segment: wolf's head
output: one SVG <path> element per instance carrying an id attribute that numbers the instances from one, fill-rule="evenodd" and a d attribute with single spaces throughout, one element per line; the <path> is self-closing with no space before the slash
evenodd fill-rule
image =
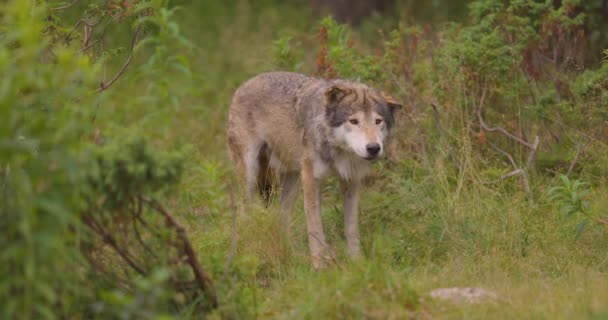
<path id="1" fill-rule="evenodd" d="M 331 130 L 330 134 L 337 145 L 343 149 L 349 151 L 366 160 L 374 160 L 383 154 L 384 148 L 384 142 L 394 122 L 394 112 L 402 106 L 386 95 L 363 84 L 339 80 L 331 83 L 325 92 L 325 115 Z"/>

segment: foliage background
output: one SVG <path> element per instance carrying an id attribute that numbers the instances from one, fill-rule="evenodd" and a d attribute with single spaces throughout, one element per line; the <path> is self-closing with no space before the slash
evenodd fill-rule
<path id="1" fill-rule="evenodd" d="M 0 235 L 0 314 L 6 319 L 155 318 L 467 318 L 600 319 L 608 317 L 607 149 L 608 125 L 607 3 L 601 0 L 525 1 L 377 1 L 380 12 L 360 16 L 355 5 L 345 11 L 338 0 L 325 9 L 316 1 L 81 1 L 64 9 L 52 10 L 72 2 L 10 1 L 0 8 Z M 334 180 L 325 185 L 323 225 L 340 263 L 326 271 L 310 271 L 301 199 L 287 240 L 279 232 L 276 204 L 266 210 L 260 202 L 245 210 L 238 209 L 238 192 L 225 149 L 224 128 L 230 97 L 239 84 L 257 73 L 276 69 L 292 70 L 312 75 L 358 78 L 388 92 L 404 103 L 388 156 L 368 179 L 361 203 L 361 234 L 366 260 L 350 263 L 345 256 L 339 192 Z M 163 250 L 171 240 L 160 219 L 151 218 L 164 236 L 143 235 L 161 258 L 148 260 L 149 251 L 129 245 L 129 233 L 119 232 L 129 218 L 129 200 L 144 195 L 158 199 L 183 225 L 203 267 L 214 281 L 220 306 L 213 309 L 202 294 L 193 298 L 175 291 L 170 281 L 189 277 L 186 271 L 172 262 L 172 250 Z M 121 261 L 83 220 L 101 202 L 99 217 L 137 256 L 150 272 L 140 276 L 122 265 Z M 499 301 L 474 305 L 438 302 L 427 297 L 430 289 L 454 286 L 479 286 L 498 292 Z M 103 33 L 103 41 L 82 52 L 88 31 L 78 20 L 107 19 L 92 30 L 91 42 Z M 99 94 L 130 56 L 132 40 L 140 25 L 143 31 L 125 73 Z M 538 150 L 487 127 L 499 126 L 529 145 L 539 136 Z"/>

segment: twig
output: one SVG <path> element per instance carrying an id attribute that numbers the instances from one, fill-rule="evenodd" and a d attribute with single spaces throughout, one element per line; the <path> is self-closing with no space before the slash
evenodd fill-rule
<path id="1" fill-rule="evenodd" d="M 503 150 L 497 146 L 490 142 L 487 143 L 495 149 L 495 150 L 504 155 L 507 157 L 510 163 L 513 167 L 514 169 L 518 169 L 518 167 L 512 156 L 507 152 Z"/>
<path id="2" fill-rule="evenodd" d="M 188 263 L 191 267 L 197 281 L 200 287 L 210 300 L 212 307 L 217 309 L 218 303 L 216 292 L 211 278 L 203 269 L 199 262 L 195 252 L 186 234 L 186 232 L 182 225 L 159 203 L 155 200 L 144 196 L 139 196 L 140 200 L 149 205 L 164 216 L 167 224 L 176 230 L 178 236 L 182 242 L 183 247 L 181 248 L 186 255 Z"/>
<path id="3" fill-rule="evenodd" d="M 535 149 L 535 146 L 526 141 L 521 138 L 516 136 L 509 132 L 505 129 L 499 126 L 493 127 L 488 127 L 483 118 L 482 113 L 483 106 L 487 91 L 487 86 L 485 86 L 482 92 L 482 95 L 480 99 L 480 102 L 476 111 L 480 126 L 484 131 L 491 132 L 499 132 L 511 139 L 531 149 Z"/>
<path id="4" fill-rule="evenodd" d="M 84 24 L 92 28 L 96 27 L 99 23 L 105 19 L 105 14 L 101 16 L 101 17 L 97 22 L 91 23 L 87 22 L 84 18 L 79 20 L 66 36 L 64 37 L 64 41 L 66 41 L 70 40 L 70 37 L 75 30 L 81 25 L 79 24 Z"/>
<path id="5" fill-rule="evenodd" d="M 86 47 L 92 35 L 93 31 L 94 28 L 90 27 L 89 26 L 85 24 L 83 27 L 83 47 Z"/>
<path id="6" fill-rule="evenodd" d="M 96 248 L 91 248 L 88 252 L 84 254 L 85 259 L 87 260 L 94 270 L 96 272 L 101 275 L 104 275 L 112 278 L 113 282 L 117 283 L 126 289 L 131 289 L 131 287 L 128 280 L 119 276 L 115 273 L 110 272 L 105 269 L 102 265 L 97 263 L 97 259 L 94 257 L 92 255 L 95 249 Z"/>
<path id="7" fill-rule="evenodd" d="M 592 220 L 593 220 L 608 227 L 608 220 L 602 219 L 597 217 L 591 216 Z"/>
<path id="8" fill-rule="evenodd" d="M 66 36 L 65 35 L 64 41 L 68 42 L 66 41 L 70 40 L 70 37 L 75 30 L 81 25 L 79 24 L 85 23 L 87 22 L 83 19 L 80 19 L 70 31 Z"/>
<path id="9" fill-rule="evenodd" d="M 101 34 L 99 35 L 97 39 L 85 46 L 80 50 L 81 53 L 84 52 L 97 43 L 102 40 L 108 28 L 112 21 L 113 20 L 109 20 L 107 24 L 104 27 Z"/>
<path id="10" fill-rule="evenodd" d="M 141 216 L 142 208 L 141 201 L 135 200 L 132 201 L 135 203 L 136 209 L 134 210 L 130 210 L 130 211 L 134 218 L 132 220 L 132 227 L 134 231 L 136 239 L 137 239 L 140 244 L 144 249 L 146 251 L 153 257 L 157 260 L 159 260 L 159 257 L 154 252 L 146 243 L 143 239 L 139 230 L 137 223 L 138 218 L 143 219 Z"/>
<path id="11" fill-rule="evenodd" d="M 108 231 L 107 231 L 100 225 L 97 222 L 90 213 L 85 217 L 84 221 L 89 227 L 101 236 L 104 242 L 112 247 L 131 267 L 139 273 L 144 275 L 148 273 L 136 263 L 129 252 L 120 246 L 118 244 Z"/>
<path id="12" fill-rule="evenodd" d="M 137 43 L 140 35 L 143 29 L 142 25 L 140 24 L 137 29 L 132 39 L 131 48 L 130 53 L 126 61 L 117 73 L 109 82 L 104 84 L 102 81 L 100 84 L 100 88 L 98 88 L 96 92 L 99 93 L 105 90 L 111 86 L 116 80 L 122 76 L 131 62 L 133 58 L 134 54 L 134 50 Z"/>
<path id="13" fill-rule="evenodd" d="M 61 10 L 69 8 L 73 6 L 79 2 L 81 0 L 74 0 L 74 1 L 68 4 L 61 6 L 53 8 L 51 8 L 49 9 L 53 11 L 57 10 Z"/>
<path id="14" fill-rule="evenodd" d="M 582 144 L 578 144 L 576 152 L 574 157 L 572 161 L 569 166 L 566 176 L 569 176 L 572 172 L 574 169 L 576 165 L 583 148 Z"/>
<path id="15" fill-rule="evenodd" d="M 539 137 L 536 135 L 532 144 L 522 138 L 516 136 L 500 126 L 492 127 L 488 127 L 484 121 L 482 114 L 483 107 L 488 90 L 487 84 L 484 84 L 480 100 L 476 110 L 476 114 L 479 122 L 480 129 L 489 132 L 499 132 L 529 149 L 526 165 L 522 168 L 519 167 L 511 155 L 494 144 L 488 142 L 495 150 L 507 157 L 514 170 L 500 177 L 503 180 L 518 175 L 521 177 L 522 186 L 527 194 L 530 205 L 534 204 L 533 194 L 530 188 L 528 176 L 526 169 L 532 165 L 536 157 L 540 141 Z"/>
<path id="16" fill-rule="evenodd" d="M 519 168 L 517 164 L 511 155 L 497 146 L 489 142 L 487 143 L 494 148 L 498 152 L 506 156 L 514 169 L 514 170 L 508 173 L 501 176 L 501 181 L 517 175 L 521 176 L 521 182 L 524 189 L 528 197 L 529 204 L 532 205 L 534 204 L 533 194 L 530 187 L 529 182 L 528 175 L 525 169 Z"/>
<path id="17" fill-rule="evenodd" d="M 508 173 L 501 176 L 501 178 L 502 180 L 507 179 L 516 175 L 519 175 L 523 173 L 523 170 L 518 168 Z"/>
<path id="18" fill-rule="evenodd" d="M 540 141 L 538 136 L 535 136 L 534 141 L 531 147 L 530 148 L 530 152 L 529 152 L 526 164 L 526 167 L 530 167 L 533 163 L 535 161 L 536 155 Z"/>

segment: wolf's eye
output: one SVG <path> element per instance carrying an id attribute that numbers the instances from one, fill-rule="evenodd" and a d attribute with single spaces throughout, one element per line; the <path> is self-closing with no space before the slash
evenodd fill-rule
<path id="1" fill-rule="evenodd" d="M 350 119 L 349 122 L 354 125 L 358 125 L 359 123 L 360 122 L 356 119 Z"/>
<path id="2" fill-rule="evenodd" d="M 376 125 L 380 125 L 383 121 L 383 120 L 379 118 L 375 120 Z"/>

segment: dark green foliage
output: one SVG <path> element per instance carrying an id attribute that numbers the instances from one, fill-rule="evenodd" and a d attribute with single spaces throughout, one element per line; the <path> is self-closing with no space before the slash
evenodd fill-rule
<path id="1" fill-rule="evenodd" d="M 115 289 L 100 292 L 100 300 L 91 307 L 97 319 L 175 319 L 167 310 L 171 309 L 167 305 L 167 301 L 170 301 L 171 297 L 170 293 L 164 285 L 170 274 L 162 270 L 158 270 L 149 276 L 145 277 L 133 276 L 136 287 L 132 290 L 126 291 Z"/>
<path id="2" fill-rule="evenodd" d="M 95 69 L 86 57 L 78 56 L 66 45 L 53 46 L 41 32 L 44 26 L 41 18 L 45 10 L 43 6 L 35 7 L 18 1 L 3 4 L 0 24 L 3 28 L 0 38 L 0 139 L 0 285 L 0 317 L 8 319 L 47 319 L 67 316 L 81 307 L 79 297 L 85 299 L 90 293 L 81 291 L 80 286 L 83 276 L 83 261 L 74 245 L 85 236 L 78 222 L 78 213 L 84 206 L 79 189 L 84 181 L 87 156 L 82 150 L 81 139 L 85 129 L 82 125 L 89 107 L 83 100 L 89 94 Z"/>
<path id="3" fill-rule="evenodd" d="M 135 196 L 142 194 L 153 194 L 159 190 L 177 183 L 183 170 L 183 152 L 176 151 L 171 153 L 160 152 L 152 150 L 142 138 L 126 138 L 130 139 L 121 143 L 112 143 L 102 148 L 95 148 L 94 153 L 94 158 L 88 179 L 93 196 L 103 196 L 104 205 L 109 211 L 124 206 Z M 92 197 L 91 202 L 97 202 Z"/>
<path id="4" fill-rule="evenodd" d="M 110 144 L 102 148 L 92 142 L 102 140 L 94 124 L 96 107 L 103 101 L 94 92 L 101 67 L 109 60 L 107 52 L 82 54 L 77 42 L 72 42 L 70 37 L 79 35 L 43 3 L 10 1 L 0 8 L 0 73 L 0 164 L 0 301 L 0 317 L 8 319 L 51 319 L 98 314 L 118 316 L 131 303 L 133 308 L 127 318 L 139 316 L 152 317 L 155 311 L 168 310 L 169 305 L 163 286 L 156 280 L 146 288 L 139 288 L 147 281 L 144 277 L 134 282 L 133 291 L 124 294 L 134 296 L 137 301 L 114 304 L 105 292 L 117 289 L 118 283 L 99 276 L 89 261 L 92 245 L 99 241 L 91 230 L 82 224 L 82 213 L 90 210 L 92 204 L 104 203 L 108 210 L 119 209 L 135 193 L 157 194 L 179 180 L 183 156 L 177 152 L 167 154 L 150 151 L 143 139 L 129 137 L 124 144 Z M 158 35 L 147 38 L 159 51 L 151 56 L 164 64 L 175 64 L 179 57 L 163 47 L 177 37 L 174 23 L 170 22 L 170 13 L 161 2 L 138 2 L 137 6 L 120 8 L 112 12 L 115 24 L 148 10 L 160 12 L 158 16 L 143 19 L 139 22 L 158 26 Z M 89 5 L 85 15 L 88 20 L 106 16 L 114 4 L 108 3 Z M 137 299 L 157 299 L 146 303 L 155 306 L 142 314 Z M 152 60 L 143 70 L 156 71 L 162 67 Z M 101 300 L 108 302 L 102 311 L 96 309 Z M 95 253 L 103 257 L 103 249 Z"/>
<path id="5" fill-rule="evenodd" d="M 300 53 L 294 49 L 294 42 L 292 36 L 286 36 L 280 38 L 273 43 L 274 47 L 274 59 L 278 69 L 283 70 L 287 70 L 297 72 L 302 68 L 303 63 L 302 58 Z"/>
<path id="6" fill-rule="evenodd" d="M 575 238 L 578 239 L 589 222 L 598 223 L 604 227 L 608 227 L 608 220 L 600 215 L 606 212 L 597 213 L 593 212 L 587 199 L 592 195 L 588 189 L 588 184 L 579 180 L 570 180 L 566 175 L 560 175 L 560 179 L 561 185 L 553 187 L 548 190 L 549 201 L 550 201 L 558 206 L 563 219 L 573 218 L 576 214 L 580 215 L 576 230 L 576 234 Z"/>

